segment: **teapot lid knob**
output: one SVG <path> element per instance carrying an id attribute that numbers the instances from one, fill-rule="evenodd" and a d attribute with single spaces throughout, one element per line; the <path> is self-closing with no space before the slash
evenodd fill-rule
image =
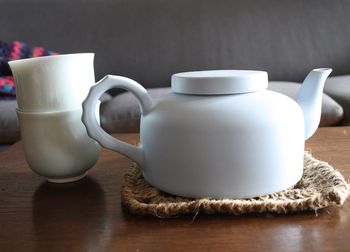
<path id="1" fill-rule="evenodd" d="M 259 91 L 267 88 L 268 84 L 268 77 L 267 72 L 263 71 L 243 70 L 212 70 L 210 71 L 199 71 L 178 73 L 173 75 L 171 79 L 171 87 L 173 92 L 183 94 L 206 95 L 235 94 Z"/>

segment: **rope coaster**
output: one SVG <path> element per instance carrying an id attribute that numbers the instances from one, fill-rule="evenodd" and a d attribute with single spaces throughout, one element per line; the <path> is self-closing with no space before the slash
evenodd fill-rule
<path id="1" fill-rule="evenodd" d="M 293 187 L 280 192 L 254 198 L 237 200 L 227 199 L 217 200 L 205 198 L 200 199 L 196 199 L 174 196 L 163 192 L 153 187 L 147 183 L 143 177 L 142 171 L 135 165 L 129 168 L 126 174 L 121 193 L 123 206 L 131 213 L 142 215 L 152 215 L 158 217 L 172 217 L 187 214 L 196 214 L 200 213 L 211 214 L 225 214 L 238 215 L 248 213 L 290 213 L 311 210 L 318 211 L 316 210 L 335 205 L 342 205 L 350 193 L 350 186 L 344 179 L 342 175 L 327 163 L 316 159 L 310 153 L 305 153 L 304 158 L 304 172 L 300 181 Z"/>

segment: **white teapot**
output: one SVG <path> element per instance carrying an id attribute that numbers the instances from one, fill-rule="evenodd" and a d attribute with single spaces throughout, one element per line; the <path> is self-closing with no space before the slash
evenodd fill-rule
<path id="1" fill-rule="evenodd" d="M 215 198 L 247 198 L 277 192 L 292 186 L 300 180 L 303 170 L 304 142 L 316 131 L 320 120 L 322 93 L 325 80 L 332 70 L 327 68 L 312 70 L 305 80 L 295 100 L 279 93 L 267 90 L 268 82 L 267 73 L 263 71 L 231 70 L 189 72 L 174 74 L 171 80 L 172 93 L 155 100 L 150 97 L 145 89 L 138 83 L 125 77 L 108 75 L 91 88 L 89 95 L 83 104 L 83 120 L 89 135 L 103 146 L 116 151 L 135 161 L 143 171 L 146 181 L 163 191 L 176 195 L 198 198 L 204 197 Z M 137 99 L 141 109 L 140 144 L 136 146 L 117 140 L 103 130 L 96 121 L 95 110 L 99 97 L 110 88 L 120 88 L 130 91 Z"/>

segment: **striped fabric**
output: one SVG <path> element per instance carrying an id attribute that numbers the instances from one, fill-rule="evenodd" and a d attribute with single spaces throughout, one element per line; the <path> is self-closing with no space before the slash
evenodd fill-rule
<path id="1" fill-rule="evenodd" d="M 10 68 L 8 64 L 9 61 L 14 60 L 34 57 L 38 57 L 58 54 L 58 53 L 51 51 L 45 49 L 41 47 L 32 47 L 25 43 L 18 41 L 13 41 L 12 43 L 8 43 L 0 40 L 0 98 L 8 98 L 15 97 L 15 91 L 14 82 Z"/>

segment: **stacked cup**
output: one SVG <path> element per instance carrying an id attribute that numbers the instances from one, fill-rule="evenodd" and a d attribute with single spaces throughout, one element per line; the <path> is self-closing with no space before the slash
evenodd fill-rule
<path id="1" fill-rule="evenodd" d="M 87 172 L 97 161 L 99 154 L 99 145 L 88 136 L 85 127 L 81 121 L 82 111 L 82 102 L 86 97 L 91 86 L 95 84 L 93 61 L 94 57 L 93 53 L 76 54 L 59 55 L 11 61 L 9 63 L 14 76 L 18 106 L 17 111 L 20 127 L 22 143 L 26 159 L 32 170 L 42 176 L 46 177 L 48 181 L 59 183 L 76 181 L 85 176 Z"/>

